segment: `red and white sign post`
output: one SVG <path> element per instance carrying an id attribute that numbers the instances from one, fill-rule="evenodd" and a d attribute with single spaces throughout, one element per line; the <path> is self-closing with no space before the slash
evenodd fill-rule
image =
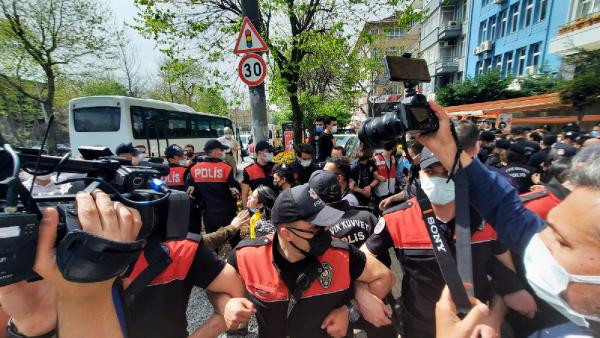
<path id="1" fill-rule="evenodd" d="M 237 38 L 234 50 L 234 54 L 245 54 L 240 61 L 238 68 L 238 73 L 242 81 L 249 86 L 257 86 L 263 83 L 267 74 L 267 69 L 265 60 L 258 54 L 253 53 L 267 51 L 268 47 L 264 41 L 260 36 L 258 32 L 249 19 L 245 17 L 242 24 L 240 32 Z"/>

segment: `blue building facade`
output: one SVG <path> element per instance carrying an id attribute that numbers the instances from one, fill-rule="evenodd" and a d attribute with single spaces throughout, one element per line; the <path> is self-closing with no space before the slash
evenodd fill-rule
<path id="1" fill-rule="evenodd" d="M 556 35 L 559 27 L 567 21 L 570 0 L 472 0 L 471 11 L 469 46 L 466 64 L 466 76 L 475 77 L 482 72 L 495 68 L 500 70 L 503 75 L 526 76 L 538 73 L 542 70 L 548 72 L 556 72 L 560 65 L 560 55 L 549 53 L 549 40 Z"/>

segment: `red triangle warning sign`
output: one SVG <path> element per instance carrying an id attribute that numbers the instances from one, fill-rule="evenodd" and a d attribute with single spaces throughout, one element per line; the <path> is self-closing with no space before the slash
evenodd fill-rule
<path id="1" fill-rule="evenodd" d="M 254 52 L 258 52 L 267 51 L 268 47 L 255 28 L 251 22 L 248 17 L 244 17 L 240 32 L 237 38 L 234 50 L 234 54 L 240 54 Z"/>

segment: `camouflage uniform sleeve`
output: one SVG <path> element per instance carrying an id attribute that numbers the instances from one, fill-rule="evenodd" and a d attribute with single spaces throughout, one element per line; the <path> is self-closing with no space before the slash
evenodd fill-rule
<path id="1" fill-rule="evenodd" d="M 237 230 L 232 224 L 227 226 L 223 227 L 212 233 L 202 235 L 204 246 L 210 250 L 215 250 L 219 248 L 225 244 L 228 240 Z"/>

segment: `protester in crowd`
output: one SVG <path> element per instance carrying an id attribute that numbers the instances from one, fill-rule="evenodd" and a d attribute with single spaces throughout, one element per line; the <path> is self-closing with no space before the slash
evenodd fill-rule
<path id="1" fill-rule="evenodd" d="M 261 185 L 253 191 L 249 198 L 246 206 L 251 213 L 253 213 L 250 222 L 249 230 L 250 238 L 254 238 L 268 235 L 274 233 L 275 229 L 271 222 L 271 216 L 273 205 L 276 199 L 276 195 L 271 188 Z"/>
<path id="2" fill-rule="evenodd" d="M 195 156 L 195 150 L 194 145 L 190 144 L 187 144 L 184 148 L 185 155 L 186 159 L 190 160 L 194 158 Z"/>
<path id="3" fill-rule="evenodd" d="M 189 172 L 188 166 L 188 161 L 184 157 L 184 150 L 176 144 L 173 144 L 168 146 L 165 150 L 164 154 L 169 166 L 169 174 L 162 178 L 166 183 L 169 188 L 182 191 L 186 191 L 186 178 Z"/>
<path id="4" fill-rule="evenodd" d="M 533 131 L 528 134 L 528 138 L 529 140 L 538 144 L 540 144 L 541 143 L 543 138 L 542 134 L 536 131 Z"/>
<path id="5" fill-rule="evenodd" d="M 307 142 L 309 144 L 316 150 L 318 146 L 318 141 L 320 136 L 324 130 L 324 121 L 323 117 L 317 117 L 314 122 L 315 130 L 309 137 L 309 138 Z"/>
<path id="6" fill-rule="evenodd" d="M 484 130 L 480 133 L 479 138 L 479 145 L 480 149 L 477 156 L 482 163 L 485 163 L 486 161 L 491 155 L 495 146 L 494 141 L 495 143 L 495 135 L 493 132 Z"/>
<path id="7" fill-rule="evenodd" d="M 524 154 L 528 159 L 531 155 L 540 150 L 540 146 L 539 143 L 530 140 L 527 136 L 527 131 L 524 127 L 518 126 L 512 126 L 511 133 L 513 137 L 513 143 L 518 145 L 525 150 Z"/>
<path id="8" fill-rule="evenodd" d="M 236 202 L 239 194 L 240 186 L 234 176 L 234 170 L 227 164 L 223 160 L 226 147 L 217 140 L 213 139 L 206 142 L 204 149 L 207 155 L 194 165 L 190 170 L 190 174 L 187 182 L 187 186 L 192 186 L 193 190 L 192 195 L 198 204 L 202 213 L 202 219 L 205 232 L 210 233 L 216 231 L 224 225 L 229 224 L 236 214 L 237 207 Z M 229 240 L 233 248 L 240 239 L 239 232 Z"/>
<path id="9" fill-rule="evenodd" d="M 357 153 L 357 158 L 351 162 L 349 187 L 359 201 L 359 205 L 364 206 L 369 206 L 371 199 L 373 190 L 379 181 L 375 179 L 374 175 L 376 167 L 372 159 L 373 153 L 373 149 L 362 143 L 359 146 Z"/>
<path id="10" fill-rule="evenodd" d="M 9 316 L 7 327 L 8 337 L 56 337 L 59 330 L 61 337 L 126 337 L 119 324 L 112 297 L 111 289 L 116 278 L 90 283 L 79 283 L 65 280 L 58 268 L 55 249 L 59 216 L 57 210 L 51 208 L 44 210 L 39 229 L 35 262 L 33 268 L 43 279 L 35 282 L 23 281 L 0 288 L 0 309 Z M 107 195 L 98 191 L 91 194 L 81 193 L 76 196 L 78 216 L 83 231 L 105 239 L 124 243 L 135 241 L 141 226 L 141 219 L 137 211 L 118 202 L 112 203 Z"/>
<path id="11" fill-rule="evenodd" d="M 405 337 L 434 337 L 434 305 L 442 291 L 444 280 L 434 254 L 430 238 L 427 232 L 421 208 L 415 197 L 404 203 L 386 211 L 376 227 L 373 235 L 366 242 L 360 250 L 378 257 L 385 256 L 390 248 L 395 248 L 403 270 L 402 297 L 402 319 Z M 490 226 L 485 226 L 473 231 L 472 240 L 474 294 L 485 301 L 495 300 L 490 319 L 490 326 L 481 330 L 498 330 L 502 320 L 504 308 L 502 299 L 494 294 L 486 276 L 493 273 L 499 280 L 496 284 L 512 286 L 503 291 L 503 295 L 519 292 L 519 298 L 523 299 L 526 295 L 515 274 L 503 275 L 488 267 L 499 264 L 499 260 L 509 259 L 509 253 L 496 242 L 496 235 Z M 439 234 L 445 236 L 447 244 L 454 243 L 455 194 L 453 180 L 448 181 L 448 173 L 437 158 L 425 147 L 420 154 L 420 184 L 431 203 L 432 208 L 438 221 L 436 225 Z M 480 224 L 481 220 L 475 212 L 471 211 L 471 223 Z M 473 125 L 475 131 L 474 144 L 477 139 L 477 128 Z M 475 148 L 473 155 L 477 153 Z"/>
<path id="12" fill-rule="evenodd" d="M 147 157 L 147 149 L 145 145 L 137 145 L 134 147 L 138 150 L 140 159 Z"/>
<path id="13" fill-rule="evenodd" d="M 331 157 L 335 158 L 344 157 L 346 156 L 346 149 L 342 146 L 334 146 L 331 151 Z"/>
<path id="14" fill-rule="evenodd" d="M 543 136 L 540 145 L 542 149 L 531 156 L 528 160 L 527 165 L 531 167 L 536 169 L 536 172 L 541 172 L 542 170 L 541 166 L 546 160 L 548 156 L 552 146 L 557 142 L 557 137 L 553 134 L 548 133 Z"/>
<path id="15" fill-rule="evenodd" d="M 376 167 L 375 178 L 379 181 L 374 190 L 375 196 L 374 202 L 377 207 L 382 200 L 394 194 L 395 194 L 395 187 L 396 161 L 394 156 L 396 149 L 396 142 L 391 142 L 384 145 L 384 149 L 382 153 L 376 154 L 373 158 Z M 379 213 L 377 208 L 374 210 L 377 216 Z"/>
<path id="16" fill-rule="evenodd" d="M 591 330 L 591 334 L 598 334 L 598 319 L 600 315 L 600 298 L 596 297 L 598 293 L 600 269 L 596 259 L 600 254 L 600 241 L 593 233 L 599 231 L 597 220 L 599 216 L 600 158 L 595 158 L 592 162 L 573 171 L 569 177 L 575 188 L 563 201 L 549 212 L 547 225 L 535 214 L 523 207 L 515 190 L 496 174 L 487 170 L 478 162 L 465 153 L 460 153 L 460 161 L 469 179 L 470 199 L 472 204 L 490 224 L 494 226 L 501 240 L 523 258 L 527 280 L 537 294 L 576 325 Z M 438 131 L 425 135 L 418 136 L 419 141 L 430 147 L 447 169 L 452 169 L 457 149 L 449 127 L 449 120 L 439 107 L 434 106 L 440 125 Z"/>
<path id="17" fill-rule="evenodd" d="M 495 143 L 495 147 L 490 156 L 484 164 L 498 168 L 502 168 L 506 166 L 508 162 L 508 149 L 510 148 L 511 142 L 505 139 L 498 139 Z"/>
<path id="18" fill-rule="evenodd" d="M 33 175 L 30 175 L 29 179 L 28 179 L 22 183 L 28 190 L 33 185 L 31 192 L 33 196 L 54 195 L 58 195 L 64 193 L 63 186 L 54 184 L 56 183 L 54 176 L 54 172 L 49 174 L 35 176 L 35 180 L 33 180 Z"/>
<path id="19" fill-rule="evenodd" d="M 333 172 L 336 176 L 341 193 L 341 199 L 347 201 L 350 206 L 359 206 L 360 204 L 357 198 L 354 194 L 350 189 L 350 163 L 343 157 L 330 157 L 327 161 L 322 170 Z"/>
<path id="20" fill-rule="evenodd" d="M 416 192 L 414 183 L 419 181 L 418 177 L 413 178 L 414 167 L 417 166 L 417 172 L 419 171 L 418 169 L 420 158 L 420 154 L 423 148 L 423 147 L 419 142 L 415 140 L 408 141 L 408 154 L 411 158 L 413 162 L 408 169 L 407 184 L 403 190 L 380 201 L 376 207 L 378 207 L 380 211 L 384 211 L 389 207 L 397 203 L 406 201 L 411 196 L 415 196 Z"/>
<path id="21" fill-rule="evenodd" d="M 313 162 L 314 154 L 314 149 L 310 144 L 306 143 L 302 143 L 295 147 L 296 156 L 296 160 L 290 165 L 294 175 L 295 185 L 299 185 L 307 183 L 310 176 L 317 169 L 317 165 Z"/>
<path id="22" fill-rule="evenodd" d="M 137 165 L 139 162 L 139 151 L 135 148 L 133 147 L 132 143 L 121 143 L 116 147 L 115 152 L 116 155 L 121 158 L 126 159 L 131 161 L 133 165 Z"/>
<path id="23" fill-rule="evenodd" d="M 336 224 L 344 213 L 325 205 L 318 195 L 306 184 L 282 192 L 275 202 L 271 219 L 277 230 L 274 235 L 242 242 L 231 253 L 228 260 L 237 270 L 247 287 L 250 298 L 255 305 L 260 335 L 264 337 L 324 337 L 329 336 L 342 337 L 348 334 L 349 313 L 354 318 L 356 311 L 355 305 L 351 303 L 353 292 L 352 285 L 357 284 L 356 289 L 365 283 L 367 288 L 379 298 L 383 298 L 391 289 L 394 279 L 393 273 L 374 258 L 365 255 L 349 244 L 331 239 L 331 234 L 326 228 Z M 264 286 L 270 286 L 268 290 L 264 290 Z"/>
<path id="24" fill-rule="evenodd" d="M 563 143 L 575 146 L 576 141 L 579 136 L 579 133 L 576 131 L 570 130 L 563 132 Z"/>
<path id="25" fill-rule="evenodd" d="M 233 169 L 236 174 L 237 172 L 238 151 L 240 150 L 240 146 L 237 140 L 234 138 L 232 129 L 229 127 L 225 127 L 223 136 L 218 138 L 219 142 L 228 147 L 225 151 L 225 162 L 229 164 Z"/>
<path id="26" fill-rule="evenodd" d="M 250 221 L 250 212 L 247 210 L 241 210 L 238 214 L 231 222 L 231 224 L 221 227 L 217 231 L 209 233 L 204 233 L 202 236 L 202 243 L 208 250 L 212 250 L 217 251 L 224 245 L 233 237 L 238 233 L 239 233 L 244 226 L 248 226 Z"/>
<path id="27" fill-rule="evenodd" d="M 343 212 L 344 213 L 339 222 L 329 227 L 329 231 L 334 238 L 338 238 L 358 248 L 370 237 L 377 223 L 377 218 L 371 213 L 365 210 L 350 206 L 348 202 L 341 199 L 341 191 L 335 174 L 327 171 L 317 170 L 311 177 L 309 181 L 310 188 L 315 191 L 325 204 Z M 377 328 L 362 318 L 351 327 L 364 329 L 369 337 L 397 337 L 397 333 L 392 325 L 387 325 L 381 328 Z"/>
<path id="28" fill-rule="evenodd" d="M 292 169 L 289 165 L 285 164 L 280 164 L 282 165 L 277 165 L 273 167 L 273 184 L 274 190 L 278 193 L 284 191 L 293 187 L 295 182 L 293 173 Z"/>
<path id="29" fill-rule="evenodd" d="M 256 189 L 258 186 L 263 185 L 267 186 L 273 189 L 273 171 L 272 171 L 274 164 L 272 161 L 273 157 L 273 147 L 268 142 L 263 140 L 257 143 L 255 148 L 256 154 L 255 162 L 243 169 L 243 178 L 241 185 L 242 192 L 241 197 L 243 206 L 247 206 L 247 201 L 250 191 Z"/>
<path id="30" fill-rule="evenodd" d="M 501 169 L 514 180 L 517 186 L 518 193 L 527 193 L 532 185 L 533 185 L 532 176 L 535 172 L 535 169 L 527 165 L 527 158 L 529 151 L 519 144 L 515 142 L 510 147 L 507 154 L 507 160 L 508 162 L 506 166 Z"/>
<path id="31" fill-rule="evenodd" d="M 317 162 L 319 163 L 325 161 L 331 154 L 331 152 L 335 144 L 335 140 L 333 136 L 337 131 L 337 119 L 334 117 L 326 117 L 323 122 L 324 124 L 324 129 L 317 142 Z"/>

